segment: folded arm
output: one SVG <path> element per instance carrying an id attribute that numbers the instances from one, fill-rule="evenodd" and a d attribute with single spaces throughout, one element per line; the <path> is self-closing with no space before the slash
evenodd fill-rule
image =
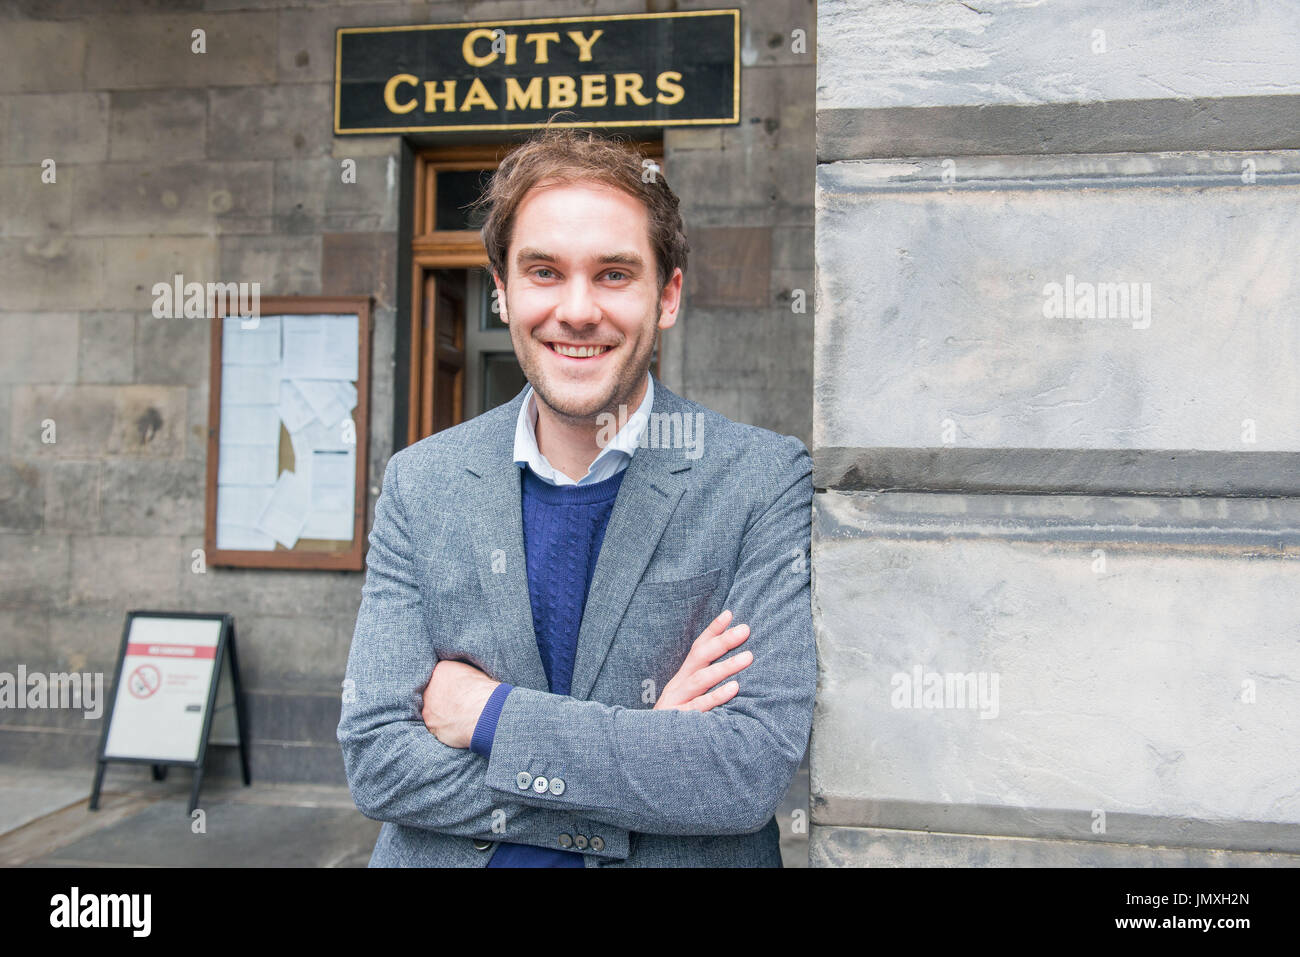
<path id="1" fill-rule="evenodd" d="M 517 687 L 508 692 L 492 733 L 486 783 L 490 790 L 538 809 L 563 809 L 634 831 L 678 835 L 734 834 L 756 832 L 773 816 L 805 751 L 811 726 L 817 667 L 812 623 L 807 552 L 811 519 L 811 458 L 798 440 L 787 439 L 773 468 L 769 503 L 744 534 L 740 563 L 724 606 L 734 611 L 734 620 L 750 623 L 752 636 L 746 644 L 755 659 L 739 676 L 739 694 L 708 712 L 630 709 Z M 520 789 L 521 772 L 564 780 L 560 795 Z"/>
<path id="2" fill-rule="evenodd" d="M 426 729 L 421 716 L 422 696 L 436 662 L 411 561 L 413 550 L 401 502 L 393 457 L 386 468 L 367 555 L 367 572 L 346 672 L 346 692 L 337 733 L 350 790 L 357 807 L 367 817 L 468 838 L 555 847 L 560 833 L 592 833 L 592 821 L 599 821 L 603 845 L 597 856 L 622 860 L 628 853 L 628 830 L 564 807 L 534 807 L 512 794 L 487 787 L 488 760 L 470 750 L 447 747 Z"/>

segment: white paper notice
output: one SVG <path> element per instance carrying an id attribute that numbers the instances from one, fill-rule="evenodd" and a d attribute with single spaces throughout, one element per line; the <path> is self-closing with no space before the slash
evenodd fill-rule
<path id="1" fill-rule="evenodd" d="M 291 435 L 299 431 L 315 419 L 315 412 L 307 402 L 302 393 L 291 381 L 285 380 L 281 385 L 278 411 L 280 416 Z"/>
<path id="2" fill-rule="evenodd" d="M 346 404 L 347 391 L 342 387 L 351 384 L 328 380 L 294 379 L 292 384 L 302 395 L 318 419 L 327 427 L 332 427 L 341 421 L 350 412 L 351 407 Z M 355 387 L 351 391 L 355 395 Z"/>
<path id="3" fill-rule="evenodd" d="M 278 364 L 281 360 L 281 317 L 262 317 L 255 329 L 242 329 L 239 317 L 226 317 L 223 322 L 222 365 L 255 365 Z"/>
<path id="4" fill-rule="evenodd" d="M 331 451 L 313 451 L 310 472 L 311 504 L 312 511 L 345 509 L 351 513 L 354 483 L 355 456 L 347 452 Z"/>
<path id="5" fill-rule="evenodd" d="M 280 375 L 277 365 L 237 365 L 222 363 L 221 402 L 223 408 L 228 405 L 261 404 L 276 405 L 280 400 Z"/>
<path id="6" fill-rule="evenodd" d="M 332 379 L 355 380 L 358 374 L 358 317 L 354 315 L 321 315 L 317 316 L 284 316 L 283 377 L 294 379 Z"/>
<path id="7" fill-rule="evenodd" d="M 253 528 L 234 525 L 223 525 L 218 522 L 217 529 L 217 549 L 270 551 L 274 550 L 275 542 L 274 538 Z"/>
<path id="8" fill-rule="evenodd" d="M 222 407 L 220 441 L 225 444 L 238 445 L 278 446 L 280 439 L 280 417 L 276 405 L 231 405 Z"/>
<path id="9" fill-rule="evenodd" d="M 270 485 L 275 483 L 278 469 L 278 447 L 274 445 L 229 445 L 222 443 L 219 448 L 218 485 Z"/>
<path id="10" fill-rule="evenodd" d="M 295 472 L 281 472 L 271 497 L 257 524 L 257 529 L 269 535 L 286 548 L 293 548 L 301 534 L 308 510 L 308 488 L 302 476 Z"/>
<path id="11" fill-rule="evenodd" d="M 275 487 L 269 484 L 259 486 L 219 485 L 217 509 L 217 526 L 237 526 L 249 529 L 256 528 L 258 520 L 269 502 Z"/>

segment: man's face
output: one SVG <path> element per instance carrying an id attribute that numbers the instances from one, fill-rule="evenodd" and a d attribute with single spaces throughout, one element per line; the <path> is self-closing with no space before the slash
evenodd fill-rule
<path id="1" fill-rule="evenodd" d="M 682 273 L 678 268 L 659 295 L 656 259 L 649 240 L 647 212 L 640 201 L 622 191 L 592 182 L 566 185 L 542 183 L 530 190 L 518 208 L 508 253 L 508 284 L 495 277 L 518 362 L 541 402 L 574 423 L 596 424 L 596 416 L 607 411 L 617 416 L 619 404 L 627 404 L 644 382 L 654 348 L 657 328 L 672 327 L 680 300 Z M 570 357 L 557 350 L 578 346 L 582 355 Z M 594 345 L 597 355 L 585 355 Z"/>

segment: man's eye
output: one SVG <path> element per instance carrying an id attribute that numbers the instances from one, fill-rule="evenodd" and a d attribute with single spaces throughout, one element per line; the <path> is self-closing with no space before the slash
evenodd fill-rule
<path id="1" fill-rule="evenodd" d="M 627 274 L 618 270 L 612 270 L 606 273 L 607 276 L 613 278 L 617 281 L 628 276 Z"/>
<path id="2" fill-rule="evenodd" d="M 552 271 L 548 268 L 544 267 L 540 267 L 534 271 L 534 276 L 541 276 L 542 273 L 549 273 Z"/>

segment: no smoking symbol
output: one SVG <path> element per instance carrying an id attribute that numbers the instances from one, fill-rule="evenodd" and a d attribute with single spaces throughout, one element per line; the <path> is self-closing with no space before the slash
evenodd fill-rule
<path id="1" fill-rule="evenodd" d="M 159 671 L 155 666 L 146 664 L 138 667 L 132 672 L 128 679 L 128 689 L 133 696 L 143 699 L 149 697 L 157 691 L 161 681 L 161 676 Z"/>

